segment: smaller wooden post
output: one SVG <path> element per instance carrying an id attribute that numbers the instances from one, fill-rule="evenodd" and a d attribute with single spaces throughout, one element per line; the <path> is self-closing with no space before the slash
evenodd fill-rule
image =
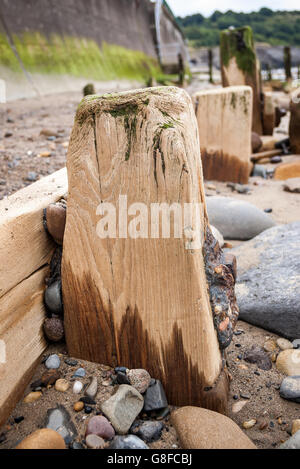
<path id="1" fill-rule="evenodd" d="M 260 64 L 256 57 L 255 49 L 252 30 L 248 25 L 244 27 L 228 29 L 221 32 L 220 44 L 221 64 L 222 82 L 224 87 L 231 86 L 235 86 L 248 85 L 252 87 L 253 93 L 253 113 L 252 130 L 260 135 L 263 133 L 262 118 L 261 86 L 260 73 Z"/>
<path id="2" fill-rule="evenodd" d="M 207 180 L 212 180 L 229 181 L 241 183 L 247 183 L 250 174 L 251 136 L 252 106 L 252 89 L 247 86 L 238 86 L 219 89 L 207 90 L 196 93 L 193 98 L 198 125 L 200 140 L 200 146 L 204 177 Z"/>
<path id="3" fill-rule="evenodd" d="M 284 65 L 286 81 L 290 81 L 292 79 L 291 66 L 291 53 L 290 48 L 289 46 L 285 46 L 284 49 Z"/>
<path id="4" fill-rule="evenodd" d="M 270 65 L 271 64 L 267 64 L 266 69 L 267 67 L 267 81 L 271 82 L 272 80 L 272 69 Z"/>
<path id="5" fill-rule="evenodd" d="M 272 92 L 265 92 L 264 94 L 263 105 L 263 131 L 264 135 L 273 135 L 274 127 L 275 129 L 276 120 L 276 116 L 275 105 L 274 105 Z"/>
<path id="6" fill-rule="evenodd" d="M 214 83 L 213 78 L 213 53 L 212 49 L 208 49 L 208 56 L 209 74 L 209 83 L 213 84 Z"/>
<path id="7" fill-rule="evenodd" d="M 290 105 L 291 119 L 290 117 L 289 134 L 291 147 L 291 151 L 296 154 L 300 154 L 300 88 L 294 93 L 293 93 Z"/>

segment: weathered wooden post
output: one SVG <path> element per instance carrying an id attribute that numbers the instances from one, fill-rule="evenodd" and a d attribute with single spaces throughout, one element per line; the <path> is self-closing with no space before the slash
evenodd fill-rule
<path id="1" fill-rule="evenodd" d="M 208 49 L 208 57 L 209 75 L 209 83 L 214 83 L 213 78 L 213 53 L 212 49 Z"/>
<path id="2" fill-rule="evenodd" d="M 198 125 L 204 179 L 211 180 L 229 181 L 241 183 L 247 183 L 251 170 L 251 164 L 250 160 L 251 152 L 252 97 L 252 89 L 248 86 L 235 86 L 221 89 L 205 90 L 194 94 L 193 99 Z"/>
<path id="3" fill-rule="evenodd" d="M 160 87 L 85 99 L 79 107 L 70 143 L 67 163 L 69 186 L 67 218 L 63 249 L 62 278 L 67 346 L 71 355 L 106 364 L 147 369 L 153 377 L 163 382 L 170 403 L 179 405 L 194 404 L 225 412 L 227 397 L 227 379 L 223 369 L 222 350 L 229 344 L 237 316 L 234 292 L 234 275 L 232 266 L 223 255 L 209 228 L 205 203 L 197 125 L 191 100 L 183 89 L 171 87 Z M 199 208 L 200 217 L 189 216 L 190 207 Z M 168 233 L 170 220 L 174 220 L 173 234 Z"/>
<path id="4" fill-rule="evenodd" d="M 275 105 L 273 100 L 273 96 L 272 92 L 265 92 L 263 96 L 263 131 L 264 135 L 273 135 L 274 127 L 275 129 L 276 119 L 276 114 Z"/>
<path id="5" fill-rule="evenodd" d="M 285 46 L 284 49 L 284 65 L 286 81 L 290 81 L 292 79 L 291 66 L 291 53 L 290 48 L 289 46 Z"/>
<path id="6" fill-rule="evenodd" d="M 294 92 L 293 92 L 291 101 L 290 106 L 291 118 L 290 116 L 289 132 L 291 151 L 296 154 L 300 154 L 300 87 Z"/>
<path id="7" fill-rule="evenodd" d="M 260 65 L 257 59 L 254 45 L 252 29 L 248 26 L 238 28 L 232 28 L 221 32 L 220 46 L 222 81 L 224 87 L 231 86 L 248 85 L 252 87 L 253 93 L 253 115 L 252 130 L 261 135 L 263 131 L 262 122 L 261 80 L 260 79 Z"/>
<path id="8" fill-rule="evenodd" d="M 267 67 L 267 81 L 271 82 L 272 80 L 272 69 L 270 64 L 267 64 L 266 69 Z"/>

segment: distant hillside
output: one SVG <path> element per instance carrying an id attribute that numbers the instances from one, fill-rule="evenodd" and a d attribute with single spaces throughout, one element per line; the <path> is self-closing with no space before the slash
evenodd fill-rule
<path id="1" fill-rule="evenodd" d="M 300 11 L 273 11 L 268 8 L 261 8 L 258 12 L 244 13 L 237 13 L 230 10 L 225 13 L 216 10 L 210 17 L 206 18 L 200 14 L 196 14 L 183 18 L 179 17 L 177 19 L 186 36 L 194 47 L 209 46 L 215 46 L 219 44 L 219 39 L 220 31 L 232 26 L 236 27 L 246 25 L 251 26 L 254 32 L 254 37 L 256 42 L 263 42 L 272 45 L 287 45 L 300 46 Z"/>

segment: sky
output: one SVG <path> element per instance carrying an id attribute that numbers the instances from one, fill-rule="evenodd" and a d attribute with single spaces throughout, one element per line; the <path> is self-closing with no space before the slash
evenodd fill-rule
<path id="1" fill-rule="evenodd" d="M 200 13 L 205 16 L 209 16 L 216 10 L 223 12 L 229 10 L 240 12 L 245 12 L 256 11 L 263 7 L 267 7 L 273 10 L 300 10 L 300 4 L 299 0 L 228 0 L 224 1 L 218 0 L 167 0 L 167 1 L 175 16 L 184 16 L 196 13 Z"/>

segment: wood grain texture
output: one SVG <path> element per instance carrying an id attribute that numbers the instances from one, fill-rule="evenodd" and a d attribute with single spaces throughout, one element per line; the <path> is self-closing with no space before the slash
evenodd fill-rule
<path id="1" fill-rule="evenodd" d="M 53 202 L 55 202 L 63 196 L 67 191 L 67 179 L 66 170 L 65 168 L 17 192 L 6 199 L 0 200 L 0 298 L 17 285 L 49 261 L 54 247 L 54 244 L 49 235 L 47 235 L 43 227 L 43 209 Z"/>
<path id="2" fill-rule="evenodd" d="M 230 181 L 246 184 L 248 181 L 251 169 L 250 159 L 251 147 L 252 98 L 252 89 L 247 86 L 234 86 L 225 88 L 201 91 L 194 94 L 193 99 L 198 125 L 204 178 L 208 180 Z"/>
<path id="3" fill-rule="evenodd" d="M 85 99 L 78 111 L 70 143 L 67 162 L 69 185 L 67 218 L 63 251 L 62 274 L 66 337 L 69 353 L 74 356 L 115 366 L 144 367 L 156 378 L 163 381 L 171 404 L 204 404 L 203 389 L 217 382 L 222 366 L 221 355 L 214 327 L 206 279 L 202 249 L 192 251 L 185 249 L 186 239 L 150 239 L 100 239 L 95 233 L 100 217 L 95 214 L 100 202 L 109 202 L 118 207 L 119 194 L 128 196 L 128 207 L 134 202 L 142 202 L 149 207 L 151 203 L 202 203 L 201 229 L 202 239 L 207 223 L 197 125 L 191 100 L 183 90 L 163 87 Z M 224 391 L 221 401 L 227 398 Z"/>
<path id="4" fill-rule="evenodd" d="M 2 350 L 5 343 L 6 363 L 0 363 L 0 426 L 4 423 L 10 414 L 16 404 L 21 397 L 34 371 L 35 366 L 39 358 L 46 348 L 46 344 L 43 336 L 42 327 L 45 315 L 43 300 L 43 295 L 45 287 L 44 281 L 48 271 L 46 266 L 19 284 L 0 299 L 0 338 L 2 342 Z"/>

